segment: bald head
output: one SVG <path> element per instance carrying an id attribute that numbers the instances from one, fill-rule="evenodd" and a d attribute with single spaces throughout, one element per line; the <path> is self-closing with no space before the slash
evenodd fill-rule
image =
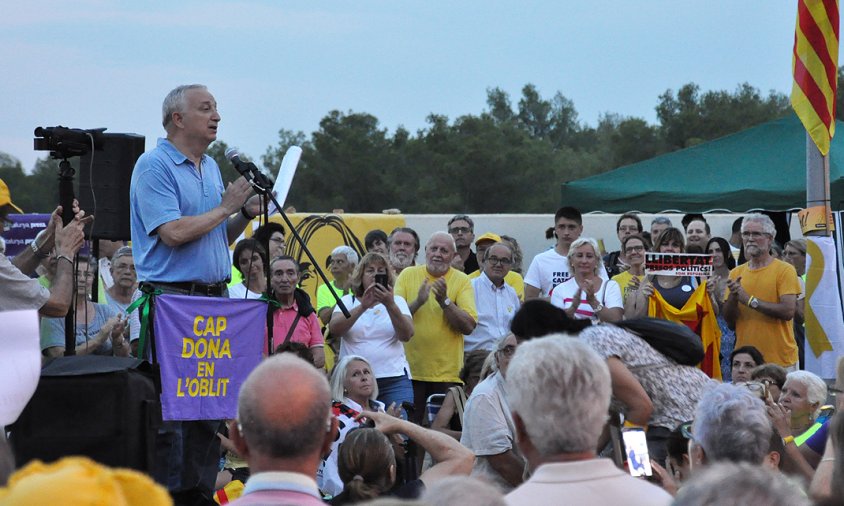
<path id="1" fill-rule="evenodd" d="M 248 447 L 251 455 L 259 454 L 263 457 L 271 459 L 286 459 L 319 456 L 327 432 L 330 428 L 330 411 L 331 399 L 328 381 L 312 365 L 291 354 L 277 354 L 263 361 L 248 377 L 240 390 L 238 402 L 238 419 L 241 435 Z"/>

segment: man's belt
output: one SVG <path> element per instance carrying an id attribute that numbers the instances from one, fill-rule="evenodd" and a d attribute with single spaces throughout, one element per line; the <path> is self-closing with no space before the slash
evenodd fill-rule
<path id="1" fill-rule="evenodd" d="M 212 284 L 206 284 L 190 282 L 155 282 L 153 281 L 148 283 L 157 287 L 169 287 L 188 292 L 191 295 L 195 294 L 197 295 L 217 297 L 222 296 L 227 287 L 227 280 Z"/>

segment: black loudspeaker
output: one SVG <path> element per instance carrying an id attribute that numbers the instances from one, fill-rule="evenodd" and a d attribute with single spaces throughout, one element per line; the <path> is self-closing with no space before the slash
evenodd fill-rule
<path id="1" fill-rule="evenodd" d="M 104 133 L 103 149 L 87 153 L 80 160 L 78 199 L 81 207 L 89 214 L 95 214 L 95 220 L 91 228 L 86 231 L 86 236 L 112 240 L 130 240 L 130 214 L 129 195 L 131 178 L 135 163 L 145 149 L 145 139 L 142 135 L 121 133 Z"/>
<path id="2" fill-rule="evenodd" d="M 47 462 L 71 455 L 83 455 L 108 466 L 132 468 L 149 474 L 153 472 L 155 457 L 155 441 L 158 429 L 161 425 L 161 408 L 150 364 L 136 359 L 88 355 L 56 358 L 43 369 L 36 392 L 17 421 L 10 427 L 11 433 L 10 439 L 19 468 L 34 458 Z"/>

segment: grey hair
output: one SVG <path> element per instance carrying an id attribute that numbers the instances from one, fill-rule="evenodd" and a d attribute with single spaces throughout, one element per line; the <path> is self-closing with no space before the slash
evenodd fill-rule
<path id="1" fill-rule="evenodd" d="M 717 504 L 739 504 L 745 506 L 800 506 L 812 504 L 796 483 L 787 477 L 757 464 L 743 463 L 717 463 L 694 474 L 689 482 L 683 485 L 672 504 L 676 506 L 701 506 Z"/>
<path id="2" fill-rule="evenodd" d="M 670 219 L 666 217 L 662 216 L 657 216 L 651 221 L 651 225 L 657 224 L 668 225 L 669 227 L 673 226 L 673 225 Z"/>
<path id="3" fill-rule="evenodd" d="M 595 239 L 587 237 L 580 237 L 571 243 L 567 256 L 570 270 L 573 274 L 574 270 L 571 266 L 573 265 L 573 258 L 575 250 L 585 245 L 590 245 L 593 249 L 597 260 L 596 265 L 594 270 L 594 274 L 598 274 L 599 268 L 603 268 L 603 263 L 600 256 L 600 252 L 598 244 Z"/>
<path id="4" fill-rule="evenodd" d="M 346 245 L 343 245 L 336 247 L 332 250 L 331 255 L 332 256 L 340 254 L 344 255 L 349 263 L 353 266 L 357 265 L 359 261 L 359 256 L 357 252 L 352 248 Z"/>
<path id="5" fill-rule="evenodd" d="M 330 390 L 332 399 L 336 401 L 342 401 L 345 397 L 345 389 L 344 385 L 348 368 L 351 362 L 356 361 L 360 361 L 364 363 L 372 370 L 372 364 L 365 358 L 358 355 L 344 355 L 335 366 L 332 372 L 330 380 Z M 373 371 L 373 390 L 370 399 L 375 400 L 378 396 L 378 388 Z"/>
<path id="6" fill-rule="evenodd" d="M 488 482 L 469 476 L 451 476 L 427 485 L 421 499 L 425 504 L 434 505 L 460 504 L 462 506 L 505 506 L 506 503 L 502 494 L 496 486 Z"/>
<path id="7" fill-rule="evenodd" d="M 511 256 L 511 260 L 513 260 L 514 252 L 513 248 L 508 244 L 504 242 L 496 242 L 489 246 L 484 252 L 484 256 L 481 260 L 486 261 L 490 253 L 490 250 L 494 247 L 504 247 L 509 251 Z"/>
<path id="8" fill-rule="evenodd" d="M 711 388 L 703 394 L 696 408 L 693 427 L 694 441 L 702 447 L 709 462 L 718 461 L 747 462 L 758 465 L 768 453 L 772 431 L 772 426 L 763 401 L 752 394 L 749 389 L 729 384 L 720 384 Z"/>
<path id="9" fill-rule="evenodd" d="M 499 370 L 496 353 L 505 347 L 505 343 L 512 334 L 515 338 L 515 335 L 511 333 L 507 333 L 506 335 L 500 336 L 496 342 L 495 350 L 489 353 L 483 362 L 480 374 L 480 380 L 483 380 L 495 373 Z"/>
<path id="10" fill-rule="evenodd" d="M 110 260 L 113 264 L 119 258 L 124 256 L 133 257 L 132 248 L 129 246 L 122 246 L 114 253 Z"/>
<path id="11" fill-rule="evenodd" d="M 807 399 L 810 404 L 818 404 L 817 408 L 813 413 L 813 419 L 817 417 L 820 408 L 826 400 L 828 393 L 827 383 L 817 375 L 809 371 L 801 370 L 788 373 L 786 377 L 786 382 L 790 379 L 798 382 L 806 387 L 807 391 Z"/>
<path id="12" fill-rule="evenodd" d="M 162 107 L 162 123 L 165 129 L 172 120 L 173 113 L 184 112 L 186 105 L 186 94 L 189 90 L 198 89 L 207 90 L 206 85 L 194 84 L 189 85 L 182 85 L 175 88 L 168 93 L 163 102 Z"/>
<path id="13" fill-rule="evenodd" d="M 565 334 L 553 334 L 520 344 L 509 365 L 506 383 L 507 398 L 513 413 L 517 413 L 522 420 L 532 443 L 542 456 L 589 451 L 595 448 L 606 421 L 611 398 L 611 382 L 607 363 L 588 344 Z"/>
<path id="14" fill-rule="evenodd" d="M 761 224 L 763 228 L 763 232 L 773 237 L 776 235 L 776 229 L 774 224 L 770 217 L 764 214 L 758 213 L 753 213 L 744 217 L 741 226 L 741 231 L 744 232 L 748 223 L 751 222 L 755 222 Z"/>
<path id="15" fill-rule="evenodd" d="M 447 232 L 443 231 L 436 231 L 431 235 L 426 243 L 426 248 L 437 238 L 442 238 L 447 239 L 451 246 L 453 251 L 456 251 L 456 244 L 452 235 Z"/>

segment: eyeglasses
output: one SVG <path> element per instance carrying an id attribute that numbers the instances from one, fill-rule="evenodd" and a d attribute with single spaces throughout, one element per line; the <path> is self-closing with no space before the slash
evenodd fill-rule
<path id="1" fill-rule="evenodd" d="M 633 232 L 638 232 L 639 230 L 637 226 L 620 226 L 619 228 L 618 226 L 618 231 Z"/>
<path id="2" fill-rule="evenodd" d="M 452 234 L 467 234 L 473 231 L 472 230 L 472 229 L 468 227 L 454 227 L 449 229 L 449 233 Z"/>
<path id="3" fill-rule="evenodd" d="M 516 346 L 514 345 L 508 345 L 503 348 L 502 348 L 497 351 L 501 353 L 506 357 L 512 357 L 516 350 Z"/>
<path id="4" fill-rule="evenodd" d="M 491 265 L 495 265 L 500 264 L 506 266 L 508 266 L 512 264 L 512 260 L 508 258 L 500 258 L 493 256 L 489 257 L 485 261 Z"/>
<path id="5" fill-rule="evenodd" d="M 689 421 L 682 423 L 679 427 L 680 432 L 683 437 L 687 439 L 694 440 L 692 432 L 693 421 Z"/>
<path id="6" fill-rule="evenodd" d="M 740 233 L 743 238 L 755 238 L 753 239 L 759 238 L 763 236 L 771 236 L 771 234 L 763 233 L 765 232 L 749 231 L 744 231 Z"/>
<path id="7" fill-rule="evenodd" d="M 638 245 L 640 246 L 630 246 L 625 248 L 625 253 L 637 252 L 641 252 L 645 250 L 644 246 Z"/>
<path id="8" fill-rule="evenodd" d="M 285 239 L 283 238 L 274 237 L 269 239 L 270 241 L 275 242 L 280 244 L 284 244 L 285 243 Z"/>

